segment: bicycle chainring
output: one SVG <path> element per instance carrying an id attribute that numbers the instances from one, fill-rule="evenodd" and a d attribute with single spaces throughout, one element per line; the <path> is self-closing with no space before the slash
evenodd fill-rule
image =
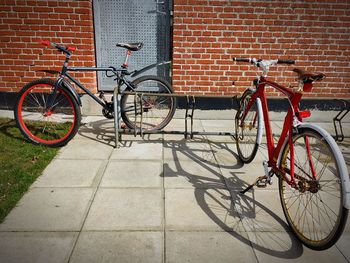
<path id="1" fill-rule="evenodd" d="M 108 110 L 104 108 L 103 107 L 102 112 L 103 116 L 107 118 L 108 119 L 113 119 L 114 117 L 114 113 L 113 102 L 109 102 L 106 104 L 108 108 Z"/>

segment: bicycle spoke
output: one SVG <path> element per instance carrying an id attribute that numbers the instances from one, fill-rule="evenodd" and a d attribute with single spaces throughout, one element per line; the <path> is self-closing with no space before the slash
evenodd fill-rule
<path id="1" fill-rule="evenodd" d="M 284 209 L 291 225 L 294 231 L 303 241 L 311 246 L 321 246 L 329 242 L 329 238 L 334 236 L 338 227 L 339 219 L 341 215 L 342 201 L 341 186 L 338 177 L 336 173 L 337 169 L 335 165 L 334 157 L 323 140 L 319 139 L 318 135 L 312 133 L 304 134 L 302 133 L 295 136 L 294 141 L 295 158 L 294 162 L 295 172 L 296 188 L 291 187 L 285 180 L 280 179 L 280 192 Z M 289 146 L 282 155 L 281 164 L 285 164 L 282 169 L 288 174 L 290 171 Z M 307 135 L 309 146 L 309 152 L 307 152 L 306 138 Z M 314 169 L 316 176 L 316 181 L 312 175 L 312 169 Z"/>

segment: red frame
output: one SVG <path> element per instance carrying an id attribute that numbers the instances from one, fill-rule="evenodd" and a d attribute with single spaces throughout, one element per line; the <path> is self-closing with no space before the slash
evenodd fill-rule
<path id="1" fill-rule="evenodd" d="M 245 114 L 243 115 L 242 122 L 243 122 L 246 115 L 250 108 L 255 102 L 258 97 L 261 101 L 267 142 L 268 154 L 268 166 L 277 174 L 285 175 L 285 172 L 278 167 L 277 162 L 279 156 L 286 139 L 287 137 L 290 150 L 290 157 L 291 165 L 290 163 L 291 170 L 290 172 L 291 178 L 285 178 L 288 183 L 293 186 L 296 187 L 294 171 L 294 147 L 292 138 L 293 132 L 294 115 L 301 123 L 302 118 L 311 116 L 309 111 L 300 111 L 298 106 L 302 96 L 302 92 L 296 92 L 290 89 L 268 80 L 265 77 L 261 76 L 255 92 L 252 96 L 247 106 Z M 288 111 L 285 118 L 281 135 L 276 146 L 273 139 L 271 126 L 270 125 L 269 111 L 265 91 L 265 86 L 270 86 L 281 92 L 288 97 L 290 104 Z M 316 175 L 312 161 L 308 139 L 306 139 L 306 145 L 310 164 L 312 168 L 313 177 L 316 178 Z M 311 91 L 310 87 L 308 87 L 308 91 Z"/>

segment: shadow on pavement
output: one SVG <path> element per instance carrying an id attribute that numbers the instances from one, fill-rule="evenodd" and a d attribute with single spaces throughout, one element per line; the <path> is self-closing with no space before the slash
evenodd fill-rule
<path id="1" fill-rule="evenodd" d="M 255 199 L 254 191 L 252 196 L 242 195 L 237 191 L 228 191 L 221 173 L 212 168 L 222 165 L 209 158 L 203 158 L 203 153 L 199 154 L 197 147 L 186 147 L 187 143 L 184 141 L 164 141 L 164 147 L 172 149 L 174 160 L 181 154 L 187 156 L 189 160 L 193 161 L 200 165 L 215 175 L 218 179 L 209 178 L 199 175 L 195 175 L 190 171 L 186 171 L 181 165 L 181 161 L 176 162 L 176 169 L 170 174 L 176 174 L 185 178 L 193 185 L 195 197 L 198 204 L 211 220 L 221 228 L 227 232 L 233 237 L 262 252 L 276 257 L 288 259 L 300 257 L 303 252 L 303 248 L 300 242 L 296 239 L 286 223 L 276 214 L 263 204 Z M 284 229 L 287 237 L 282 239 L 279 234 L 281 230 L 266 231 L 262 236 L 259 231 L 253 231 L 255 227 L 262 223 L 255 217 L 260 209 L 266 213 Z M 238 161 L 238 156 L 227 147 L 226 143 L 215 143 L 217 147 L 228 150 L 232 155 L 232 165 L 224 165 L 225 169 L 229 168 L 233 170 L 231 180 L 234 182 L 236 187 L 242 189 L 248 186 L 248 184 L 235 175 L 243 165 Z M 189 144 L 194 144 L 197 142 L 207 142 L 202 140 L 200 141 L 190 141 Z"/>

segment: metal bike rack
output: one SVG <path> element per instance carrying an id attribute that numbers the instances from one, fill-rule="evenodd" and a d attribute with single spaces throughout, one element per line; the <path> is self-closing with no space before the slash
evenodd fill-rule
<path id="1" fill-rule="evenodd" d="M 333 122 L 335 130 L 336 135 L 335 136 L 335 141 L 337 141 L 341 142 L 344 140 L 344 136 L 342 124 L 342 119 L 349 113 L 350 109 L 350 101 L 345 100 L 341 99 L 338 99 L 336 100 L 342 102 L 342 105 L 338 114 L 333 118 Z M 339 133 L 338 131 L 337 124 L 336 126 L 337 122 L 339 126 Z"/>
<path id="2" fill-rule="evenodd" d="M 138 135 L 142 136 L 145 134 L 183 134 L 186 140 L 189 136 L 192 140 L 194 135 L 205 135 L 226 136 L 230 136 L 235 137 L 235 134 L 230 132 L 205 132 L 193 131 L 193 121 L 194 113 L 196 106 L 196 98 L 219 98 L 232 99 L 233 102 L 237 102 L 237 95 L 195 95 L 159 93 L 135 92 L 123 91 L 125 92 L 119 92 L 117 87 L 114 91 L 113 97 L 115 117 L 114 121 L 115 125 L 115 148 L 118 148 L 119 143 L 122 139 L 122 134 L 132 134 L 136 137 Z M 143 119 L 143 110 L 142 97 L 146 95 L 158 96 L 167 97 L 179 97 L 186 98 L 185 121 L 185 131 L 171 131 L 157 130 L 147 131 L 142 129 Z M 122 93 L 124 95 L 134 95 L 135 119 L 135 123 L 137 120 L 140 114 L 139 129 L 127 129 L 121 128 L 121 107 L 120 102 Z M 137 104 L 138 102 L 140 111 L 141 112 L 137 112 Z M 137 98 L 137 97 L 142 98 L 137 102 Z"/>

